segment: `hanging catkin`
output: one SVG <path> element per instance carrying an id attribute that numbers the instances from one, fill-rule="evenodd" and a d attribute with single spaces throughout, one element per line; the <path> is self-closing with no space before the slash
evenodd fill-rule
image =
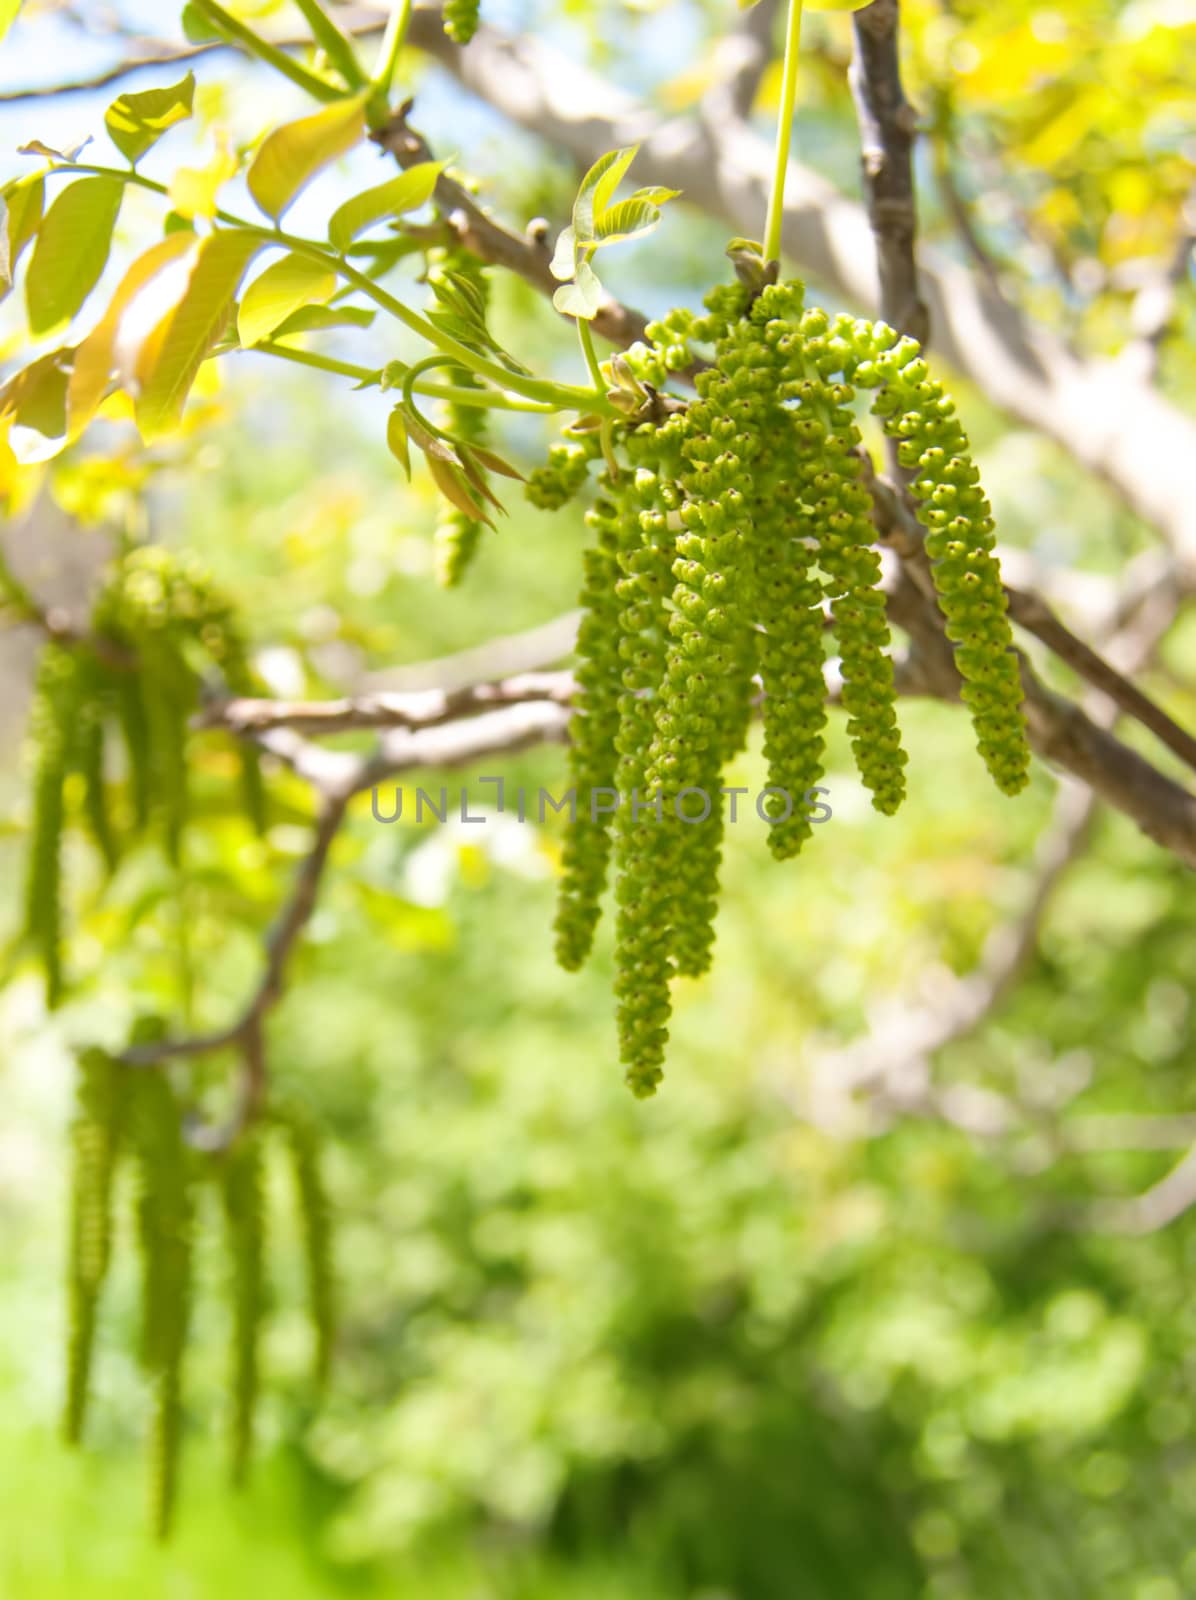
<path id="1" fill-rule="evenodd" d="M 234 1484 L 244 1482 L 252 1450 L 259 1383 L 259 1341 L 265 1306 L 263 1270 L 265 1237 L 262 1143 L 260 1135 L 252 1129 L 242 1134 L 225 1157 L 221 1184 L 230 1272 L 230 1293 L 232 1309 L 231 1370 L 231 1420 L 229 1438 L 230 1471 Z"/>
<path id="2" fill-rule="evenodd" d="M 138 1172 L 138 1229 L 142 1258 L 142 1355 L 151 1383 L 152 1403 L 149 1450 L 151 1520 L 158 1537 L 165 1538 L 170 1529 L 175 1504 L 182 1433 L 182 1365 L 190 1313 L 191 1289 L 192 1202 L 190 1161 L 182 1139 L 180 1109 L 162 1071 L 147 1071 L 136 1074 L 132 1113 Z"/>
<path id="3" fill-rule="evenodd" d="M 81 1053 L 77 1064 L 76 1109 L 72 1130 L 73 1182 L 68 1309 L 67 1377 L 63 1427 L 68 1442 L 77 1442 L 81 1434 L 89 1398 L 97 1309 L 110 1258 L 112 1231 L 112 1193 L 126 1100 L 127 1073 L 105 1052 L 91 1048 Z"/>

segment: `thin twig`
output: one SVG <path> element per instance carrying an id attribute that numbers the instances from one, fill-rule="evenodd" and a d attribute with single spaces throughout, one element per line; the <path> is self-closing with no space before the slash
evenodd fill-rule
<path id="1" fill-rule="evenodd" d="M 373 728 L 422 728 L 464 718 L 501 706 L 539 701 L 568 705 L 576 687 L 572 673 L 566 672 L 527 673 L 500 680 L 469 685 L 456 689 L 432 689 L 402 693 L 375 693 L 315 702 L 290 702 L 265 699 L 235 699 L 210 705 L 194 720 L 197 727 L 222 728 L 238 735 L 263 733 L 276 728 L 289 728 L 298 733 L 322 735 Z"/>

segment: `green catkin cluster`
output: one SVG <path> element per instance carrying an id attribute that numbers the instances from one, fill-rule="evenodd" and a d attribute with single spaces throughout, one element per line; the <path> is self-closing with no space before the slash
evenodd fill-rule
<path id="1" fill-rule="evenodd" d="M 214 1181 L 223 1213 L 231 1323 L 229 1456 L 233 1482 L 242 1483 L 249 1465 L 260 1382 L 259 1346 L 266 1309 L 265 1254 L 267 1237 L 265 1167 L 269 1141 L 277 1136 L 285 1145 L 295 1179 L 308 1274 L 317 1381 L 324 1381 L 330 1361 L 334 1331 L 331 1209 L 322 1177 L 320 1142 L 314 1122 L 300 1113 L 273 1114 L 242 1129 L 227 1148 L 206 1151 L 192 1147 L 185 1136 L 186 1109 L 161 1067 L 129 1064 L 118 1056 L 94 1049 L 80 1053 L 77 1068 L 76 1111 L 72 1129 L 73 1162 L 69 1273 L 69 1312 L 63 1430 L 72 1444 L 81 1437 L 90 1396 L 98 1305 L 113 1248 L 113 1195 L 120 1165 L 129 1165 L 135 1177 L 136 1232 L 142 1266 L 141 1355 L 151 1393 L 149 1441 L 151 1523 L 161 1538 L 169 1533 L 176 1499 L 183 1424 L 182 1369 L 190 1319 L 194 1236 L 204 1209 L 199 1205 L 201 1184 Z M 144 1045 L 161 1036 L 156 1018 L 135 1029 L 133 1045 Z"/>
<path id="2" fill-rule="evenodd" d="M 163 1073 L 147 1070 L 138 1083 L 133 1110 L 133 1130 L 138 1172 L 138 1228 L 143 1270 L 142 1356 L 153 1388 L 150 1433 L 150 1502 L 152 1526 L 161 1539 L 169 1533 L 175 1504 L 183 1423 L 182 1368 L 191 1304 L 193 1201 L 191 1164 L 182 1136 L 179 1106 Z"/>
<path id="3" fill-rule="evenodd" d="M 440 497 L 434 543 L 437 581 L 444 587 L 455 587 L 462 582 L 478 550 L 485 528 L 480 520 Z M 488 277 L 478 258 L 463 250 L 451 249 L 432 254 L 429 279 L 446 272 L 473 285 L 484 313 L 489 298 Z M 438 425 L 454 438 L 467 444 L 485 445 L 487 432 L 487 412 L 480 407 L 445 401 L 439 409 Z M 467 368 L 450 369 L 453 384 L 459 387 L 480 389 L 482 385 Z M 448 12 L 446 8 L 446 30 L 448 26 Z"/>
<path id="4" fill-rule="evenodd" d="M 259 1340 L 265 1307 L 263 1270 L 265 1242 L 262 1141 L 255 1130 L 242 1136 L 227 1155 L 222 1175 L 222 1194 L 230 1269 L 232 1327 L 230 1465 L 233 1482 L 240 1485 L 246 1477 L 253 1446 L 255 1416 L 259 1387 Z"/>
<path id="5" fill-rule="evenodd" d="M 596 542 L 586 557 L 572 766 L 578 812 L 565 844 L 556 950 L 563 966 L 577 968 L 590 949 L 612 860 L 616 898 L 615 983 L 620 1052 L 632 1090 L 651 1094 L 661 1076 L 673 976 L 698 976 L 710 965 L 724 819 L 723 768 L 744 743 L 752 710 L 761 706 L 768 777 L 769 846 L 778 859 L 796 855 L 811 832 L 809 795 L 821 778 L 826 717 L 824 642 L 829 610 L 853 755 L 876 809 L 892 814 L 905 796 L 905 757 L 897 724 L 889 632 L 851 385 L 881 389 L 874 406 L 911 469 L 936 584 L 985 761 L 1000 787 L 1012 794 L 1025 783 L 1028 758 L 1018 678 L 992 539 L 992 519 L 953 409 L 912 344 L 883 327 L 805 307 L 800 283 L 720 286 L 706 298 L 707 316 L 671 311 L 611 370 L 628 420 L 611 430 L 598 499 L 586 520 Z M 558 444 L 527 486 L 532 503 L 556 509 L 581 488 L 597 446 Z M 697 366 L 696 399 L 685 405 L 660 394 L 671 374 Z M 585 802 L 600 789 L 614 790 L 613 814 Z"/>
<path id="6" fill-rule="evenodd" d="M 443 12 L 443 23 L 445 34 L 458 45 L 467 45 L 475 35 L 480 19 L 480 0 L 446 0 Z"/>
<path id="7" fill-rule="evenodd" d="M 686 426 L 682 418 L 672 418 L 662 425 L 630 430 L 625 445 L 638 512 L 639 539 L 620 551 L 616 594 L 621 604 L 619 648 L 623 661 L 615 785 L 621 800 L 614 823 L 617 968 L 614 983 L 621 1060 L 636 1073 L 633 1089 L 650 1094 L 661 1074 L 669 1012 L 669 982 L 674 969 L 667 932 L 671 926 L 673 840 L 663 812 L 663 798 L 650 779 L 649 757 L 668 648 L 668 599 L 673 587 L 674 527 L 680 497 L 675 485 Z"/>
<path id="8" fill-rule="evenodd" d="M 186 725 L 198 701 L 202 664 L 211 665 L 230 694 L 254 694 L 256 681 L 229 602 L 213 588 L 199 563 L 155 547 L 140 547 L 127 553 L 107 570 L 93 609 L 90 632 L 68 642 L 51 641 L 40 656 L 28 727 L 32 766 L 32 810 L 25 896 L 25 931 L 44 971 L 48 1005 L 57 1005 L 63 991 L 61 862 L 64 832 L 76 809 L 108 872 L 115 870 L 129 833 L 139 834 L 160 818 L 167 852 L 177 863 L 187 811 Z M 240 752 L 244 808 L 257 832 L 265 829 L 264 796 L 257 753 L 245 746 Z M 115 728 L 122 738 L 129 817 L 122 823 L 114 810 L 108 735 Z"/>
<path id="9" fill-rule="evenodd" d="M 962 696 L 971 713 L 980 753 L 997 786 L 1006 794 L 1016 795 L 1028 782 L 1029 753 L 1022 710 L 1021 682 L 994 543 L 994 521 L 954 405 L 929 370 L 917 343 L 881 325 L 873 330 L 874 357 L 856 367 L 855 380 L 860 386 L 881 388 L 873 407 L 890 436 L 900 439 L 898 462 L 915 474 L 910 486 L 919 519 L 927 530 L 926 549 L 935 586 L 963 684 Z"/>
<path id="10" fill-rule="evenodd" d="M 81 1437 L 88 1402 L 98 1303 L 111 1255 L 113 1182 L 127 1099 L 127 1076 L 111 1057 L 96 1049 L 82 1052 L 77 1067 L 76 1112 L 72 1129 L 73 1160 L 71 1230 L 69 1258 L 67 1378 L 63 1425 L 66 1439 L 73 1444 Z"/>
<path id="11" fill-rule="evenodd" d="M 586 525 L 596 541 L 583 555 L 582 619 L 579 625 L 577 687 L 568 764 L 575 798 L 575 818 L 565 838 L 555 931 L 558 963 L 569 972 L 579 969 L 589 953 L 600 912 L 600 900 L 606 881 L 611 842 L 608 802 L 614 796 L 623 665 L 620 649 L 623 630 L 617 593 L 620 553 L 635 548 L 639 541 L 638 509 L 629 474 L 621 474 L 617 483 L 605 472 L 599 480 L 600 498 L 586 514 Z"/>
<path id="12" fill-rule="evenodd" d="M 587 481 L 590 463 L 600 455 L 597 439 L 591 434 L 555 443 L 549 449 L 547 463 L 530 473 L 525 486 L 525 495 L 529 502 L 540 509 L 552 511 L 560 509 L 579 494 Z"/>
<path id="13" fill-rule="evenodd" d="M 38 955 L 45 979 L 46 1004 L 53 1009 L 61 999 L 63 983 L 62 944 L 62 851 L 66 814 L 64 788 L 76 761 L 83 683 L 78 660 L 69 648 L 50 643 L 41 654 L 33 696 L 29 726 L 29 741 L 33 755 L 31 830 L 25 893 L 25 930 Z"/>
<path id="14" fill-rule="evenodd" d="M 847 731 L 862 780 L 871 791 L 874 807 L 887 815 L 895 813 L 905 795 L 904 767 L 906 760 L 897 723 L 889 631 L 880 580 L 881 569 L 870 516 L 871 500 L 861 481 L 860 434 L 848 405 L 854 396 L 850 385 L 833 379 L 843 366 L 843 352 L 829 336 L 830 326 L 826 313 L 815 307 L 802 315 L 798 331 L 801 376 L 783 384 L 783 398 L 798 401 L 793 426 L 796 440 L 794 476 L 804 505 L 808 506 L 820 564 L 831 599 L 831 615 L 839 648 L 843 706 L 848 714 Z"/>

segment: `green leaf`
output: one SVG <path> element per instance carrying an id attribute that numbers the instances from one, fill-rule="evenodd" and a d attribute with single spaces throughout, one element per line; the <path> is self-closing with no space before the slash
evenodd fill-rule
<path id="1" fill-rule="evenodd" d="M 347 305 L 337 306 L 310 304 L 295 311 L 273 330 L 273 339 L 277 341 L 289 335 L 347 326 L 364 328 L 370 326 L 375 319 L 376 313 L 368 308 Z"/>
<path id="2" fill-rule="evenodd" d="M 399 462 L 409 482 L 411 477 L 410 454 L 408 442 L 408 431 L 402 405 L 395 405 L 389 416 L 387 426 L 387 444 L 391 452 Z"/>
<path id="3" fill-rule="evenodd" d="M 561 285 L 554 293 L 553 304 L 560 313 L 590 320 L 595 316 L 602 302 L 603 293 L 601 284 L 592 268 L 583 260 L 578 263 L 576 278 L 574 282 Z"/>
<path id="4" fill-rule="evenodd" d="M 583 177 L 573 208 L 572 218 L 575 235 L 579 242 L 588 243 L 594 241 L 596 227 L 610 200 L 638 151 L 638 145 L 610 151 L 599 158 Z"/>
<path id="5" fill-rule="evenodd" d="M 183 295 L 143 346 L 135 368 L 140 386 L 135 405 L 135 418 L 143 439 L 148 442 L 175 428 L 200 365 L 221 334 L 229 316 L 239 283 L 253 255 L 263 247 L 263 241 L 239 229 L 226 229 L 207 236 L 200 245 Z"/>
<path id="6" fill-rule="evenodd" d="M 7 34 L 20 10 L 22 0 L 0 0 L 0 42 Z"/>
<path id="7" fill-rule="evenodd" d="M 96 283 L 107 261 L 113 231 L 123 195 L 123 185 L 113 178 L 85 177 L 67 186 L 52 204 L 41 224 L 26 280 L 26 297 L 31 331 L 38 336 L 73 318 Z"/>
<path id="8" fill-rule="evenodd" d="M 268 337 L 293 313 L 303 307 L 326 302 L 335 291 L 337 283 L 336 273 L 320 263 L 296 254 L 289 254 L 267 268 L 244 292 L 238 313 L 237 330 L 241 345 L 247 349 Z"/>
<path id="9" fill-rule="evenodd" d="M 426 458 L 429 470 L 436 485 L 450 502 L 467 516 L 489 527 L 494 526 L 483 501 L 476 496 L 467 479 L 463 468 L 447 462 L 435 454 L 428 452 Z"/>
<path id="10" fill-rule="evenodd" d="M 265 214 L 277 221 L 302 188 L 325 166 L 360 142 L 364 131 L 364 95 L 359 94 L 351 98 L 333 103 L 322 110 L 276 129 L 263 142 L 248 171 L 247 182 L 253 198 Z"/>
<path id="11" fill-rule="evenodd" d="M 101 320 L 76 351 L 68 394 L 69 432 L 71 438 L 77 438 L 93 417 L 106 392 L 115 362 L 115 348 L 122 318 L 134 300 L 151 281 L 194 246 L 196 236 L 190 231 L 175 231 L 138 257 L 128 269 Z"/>
<path id="12" fill-rule="evenodd" d="M 632 198 L 607 208 L 599 222 L 597 242 L 600 246 L 624 241 L 651 231 L 660 222 L 661 214 L 658 206 L 646 201 Z"/>
<path id="13" fill-rule="evenodd" d="M 468 454 L 477 460 L 483 467 L 500 475 L 523 482 L 526 481 L 525 475 L 509 462 L 490 449 L 472 443 L 467 446 Z"/>
<path id="14" fill-rule="evenodd" d="M 382 220 L 416 210 L 431 199 L 437 180 L 447 164 L 443 161 L 418 163 L 399 175 L 348 200 L 334 212 L 329 224 L 329 237 L 336 250 L 343 252 L 358 234 Z"/>
<path id="15" fill-rule="evenodd" d="M 20 256 L 41 222 L 44 203 L 44 179 L 38 175 L 29 177 L 7 186 L 0 198 L 0 297 L 9 292 Z"/>
<path id="16" fill-rule="evenodd" d="M 125 93 L 112 103 L 105 115 L 105 125 L 112 141 L 132 166 L 151 148 L 168 128 L 191 117 L 195 85 L 194 75 L 189 71 L 179 83 L 138 93 Z"/>
<path id="17" fill-rule="evenodd" d="M 199 8 L 189 1 L 183 8 L 181 19 L 181 26 L 185 37 L 190 43 L 199 44 L 211 42 L 222 38 L 221 32 L 210 23 Z"/>

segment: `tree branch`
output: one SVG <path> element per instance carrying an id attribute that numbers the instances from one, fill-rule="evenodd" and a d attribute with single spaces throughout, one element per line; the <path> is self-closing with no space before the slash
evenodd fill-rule
<path id="1" fill-rule="evenodd" d="M 977 383 L 995 406 L 1059 443 L 1075 460 L 1109 484 L 1133 510 L 1161 532 L 1189 573 L 1196 573 L 1196 497 L 1191 493 L 1190 464 L 1196 457 L 1196 423 L 1148 385 L 1131 380 L 1113 361 L 1078 359 L 1050 330 L 1030 322 L 970 272 L 931 246 L 920 252 L 920 281 L 937 348 L 946 363 Z M 420 8 L 413 15 L 411 41 L 447 66 L 461 82 L 503 114 L 586 166 L 609 148 L 638 143 L 637 175 L 643 183 L 665 183 L 683 190 L 686 201 L 724 220 L 737 234 L 758 235 L 771 177 L 771 151 L 747 123 L 731 121 L 715 131 L 695 117 L 666 118 L 533 37 L 510 38 L 483 26 L 465 52 L 443 37 L 437 12 Z M 879 296 L 876 252 L 866 214 L 810 169 L 793 162 L 787 178 L 784 247 L 803 268 L 846 301 L 875 311 Z"/>
<path id="2" fill-rule="evenodd" d="M 861 166 L 868 214 L 876 244 L 879 273 L 880 314 L 892 327 L 925 345 L 930 337 L 929 314 L 920 294 L 915 250 L 917 215 L 913 177 L 912 154 L 917 128 L 917 115 L 905 96 L 901 79 L 898 50 L 899 0 L 875 0 L 853 15 L 855 46 L 849 77 L 861 136 Z"/>
<path id="3" fill-rule="evenodd" d="M 540 701 L 568 706 L 576 686 L 571 672 L 527 673 L 505 679 L 468 685 L 457 689 L 432 689 L 402 693 L 375 693 L 316 702 L 289 702 L 266 699 L 234 699 L 210 705 L 195 720 L 196 727 L 219 727 L 238 735 L 255 734 L 286 727 L 298 733 L 322 735 L 373 728 L 422 728 L 465 718 L 496 707 Z"/>
<path id="4" fill-rule="evenodd" d="M 550 299 L 559 285 L 549 269 L 553 250 L 546 231 L 531 226 L 523 236 L 504 227 L 487 214 L 464 186 L 444 173 L 436 180 L 435 199 L 463 246 L 484 261 L 513 271 Z M 422 134 L 411 127 L 407 119 L 413 104 L 409 99 L 394 112 L 388 122 L 370 136 L 380 147 L 392 155 L 403 169 L 432 159 L 432 152 Z M 616 345 L 625 346 L 644 337 L 646 317 L 606 296 L 593 319 L 594 330 Z"/>

